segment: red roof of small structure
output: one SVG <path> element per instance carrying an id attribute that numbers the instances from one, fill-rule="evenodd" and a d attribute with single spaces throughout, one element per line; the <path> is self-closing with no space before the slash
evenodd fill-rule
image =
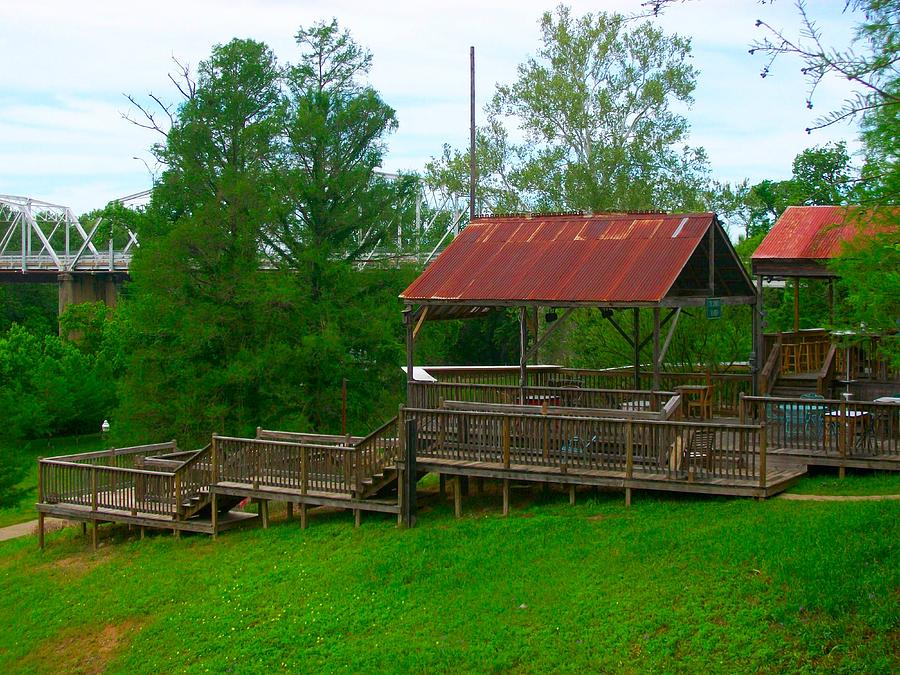
<path id="1" fill-rule="evenodd" d="M 413 301 L 540 301 L 560 305 L 570 302 L 658 302 L 666 296 L 698 245 L 715 221 L 714 213 L 669 214 L 659 213 L 619 213 L 584 215 L 526 215 L 478 218 L 471 222 L 425 271 L 399 297 Z"/>
<path id="2" fill-rule="evenodd" d="M 791 206 L 786 209 L 750 258 L 754 261 L 772 259 L 813 260 L 825 260 L 836 257 L 840 252 L 841 244 L 849 240 L 856 234 L 858 224 L 856 220 L 862 207 L 834 206 Z"/>

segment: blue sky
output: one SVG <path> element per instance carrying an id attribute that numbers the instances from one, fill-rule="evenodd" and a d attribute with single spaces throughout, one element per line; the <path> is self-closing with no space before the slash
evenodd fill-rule
<path id="1" fill-rule="evenodd" d="M 396 110 L 400 129 L 390 138 L 385 170 L 418 170 L 447 143 L 461 148 L 468 143 L 468 47 L 475 45 L 477 65 L 476 89 L 479 106 L 489 100 L 496 84 L 513 81 L 517 65 L 538 48 L 538 18 L 553 2 L 482 2 L 463 0 L 375 3 L 350 1 L 262 0 L 253 3 L 206 0 L 155 3 L 26 1 L 6 0 L 0 8 L 0 194 L 24 195 L 67 205 L 79 213 L 149 187 L 151 178 L 143 162 L 154 163 L 148 149 L 157 138 L 121 119 L 129 107 L 124 92 L 143 100 L 150 91 L 169 101 L 178 100 L 166 73 L 173 72 L 172 55 L 192 65 L 207 56 L 212 45 L 237 36 L 266 41 L 284 62 L 294 59 L 293 35 L 299 26 L 334 17 L 374 54 L 373 84 Z M 753 25 L 759 17 L 796 35 L 800 25 L 794 4 L 787 0 L 762 5 L 754 0 L 696 0 L 672 6 L 659 21 L 665 30 L 691 37 L 699 78 L 693 106 L 683 112 L 692 124 L 691 144 L 706 147 L 715 178 L 732 181 L 788 178 L 792 159 L 801 149 L 833 140 L 846 140 L 855 149 L 856 127 L 841 126 L 807 135 L 804 131 L 818 115 L 839 104 L 849 91 L 846 82 L 829 81 L 819 90 L 814 111 L 805 109 L 806 86 L 795 60 L 778 61 L 770 78 L 758 77 L 764 59 L 748 55 L 748 43 L 762 32 Z M 841 13 L 843 1 L 810 1 L 807 5 L 828 39 L 846 45 L 855 18 Z M 632 13 L 640 10 L 640 0 L 570 3 L 576 13 L 602 10 Z"/>

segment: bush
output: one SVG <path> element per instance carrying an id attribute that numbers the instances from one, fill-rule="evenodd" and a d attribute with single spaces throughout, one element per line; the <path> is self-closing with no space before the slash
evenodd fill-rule
<path id="1" fill-rule="evenodd" d="M 12 438 L 27 438 L 46 437 L 62 434 L 76 434 L 96 431 L 115 403 L 114 387 L 105 375 L 97 357 L 83 353 L 73 344 L 53 335 L 40 337 L 28 332 L 24 327 L 14 324 L 0 340 L 0 410 L 5 411 L 0 429 L 0 436 Z"/>

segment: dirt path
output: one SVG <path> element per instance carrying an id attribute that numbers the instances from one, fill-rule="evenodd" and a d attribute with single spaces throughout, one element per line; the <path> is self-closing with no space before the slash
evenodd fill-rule
<path id="1" fill-rule="evenodd" d="M 26 522 L 0 528 L 0 541 L 4 541 L 24 536 L 36 534 L 38 523 L 36 520 Z M 49 517 L 45 519 L 45 527 L 47 532 L 53 531 L 69 525 L 69 521 Z"/>

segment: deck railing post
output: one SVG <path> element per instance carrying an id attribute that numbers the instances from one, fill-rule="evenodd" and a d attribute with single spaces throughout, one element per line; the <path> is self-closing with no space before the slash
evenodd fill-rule
<path id="1" fill-rule="evenodd" d="M 416 463 L 417 457 L 417 423 L 415 418 L 406 421 L 404 456 L 403 497 L 401 508 L 401 513 L 404 526 L 408 528 L 414 527 L 416 523 L 416 512 L 417 508 L 416 501 L 417 473 Z"/>
<path id="2" fill-rule="evenodd" d="M 98 508 L 97 479 L 97 469 L 95 465 L 92 465 L 90 472 L 91 504 L 91 511 L 96 512 Z"/>
<path id="3" fill-rule="evenodd" d="M 759 449 L 759 486 L 763 491 L 766 489 L 767 475 L 767 432 L 766 430 L 767 424 L 764 419 L 761 423 L 759 432 L 760 436 Z M 764 498 L 765 494 L 762 495 Z"/>
<path id="4" fill-rule="evenodd" d="M 173 515 L 173 519 L 180 519 L 182 514 L 182 502 L 183 502 L 181 493 L 182 485 L 182 478 L 181 473 L 176 471 L 174 478 L 175 509 Z"/>
<path id="5" fill-rule="evenodd" d="M 38 461 L 39 468 L 38 473 L 38 484 L 37 489 L 38 503 L 43 503 L 43 479 L 44 465 L 40 457 Z M 44 538 L 45 532 L 44 519 L 45 519 L 43 511 L 39 511 L 38 516 L 38 529 L 39 549 L 44 550 Z"/>
<path id="6" fill-rule="evenodd" d="M 211 467 L 210 472 L 210 480 L 212 484 L 216 484 L 219 479 L 219 475 L 218 446 L 217 437 L 214 433 L 211 439 L 210 456 Z M 256 433 L 259 434 L 259 427 Z"/>
<path id="7" fill-rule="evenodd" d="M 845 397 L 840 404 L 840 427 L 838 438 L 841 461 L 839 469 L 839 478 L 843 479 L 845 476 L 845 462 L 848 451 L 849 431 L 850 426 L 848 417 L 847 400 Z"/>
<path id="8" fill-rule="evenodd" d="M 505 416 L 502 419 L 502 439 L 503 461 L 504 468 L 508 469 L 510 466 L 510 447 L 511 443 L 509 418 Z"/>
<path id="9" fill-rule="evenodd" d="M 743 425 L 746 423 L 746 414 L 744 397 L 744 393 L 740 391 L 738 398 L 738 407 L 739 423 Z"/>
<path id="10" fill-rule="evenodd" d="M 629 418 L 626 423 L 626 478 L 630 480 L 633 476 L 633 453 L 634 437 L 633 420 Z"/>
<path id="11" fill-rule="evenodd" d="M 306 495 L 308 491 L 309 452 L 309 448 L 304 446 L 301 450 L 300 484 L 301 494 Z"/>

